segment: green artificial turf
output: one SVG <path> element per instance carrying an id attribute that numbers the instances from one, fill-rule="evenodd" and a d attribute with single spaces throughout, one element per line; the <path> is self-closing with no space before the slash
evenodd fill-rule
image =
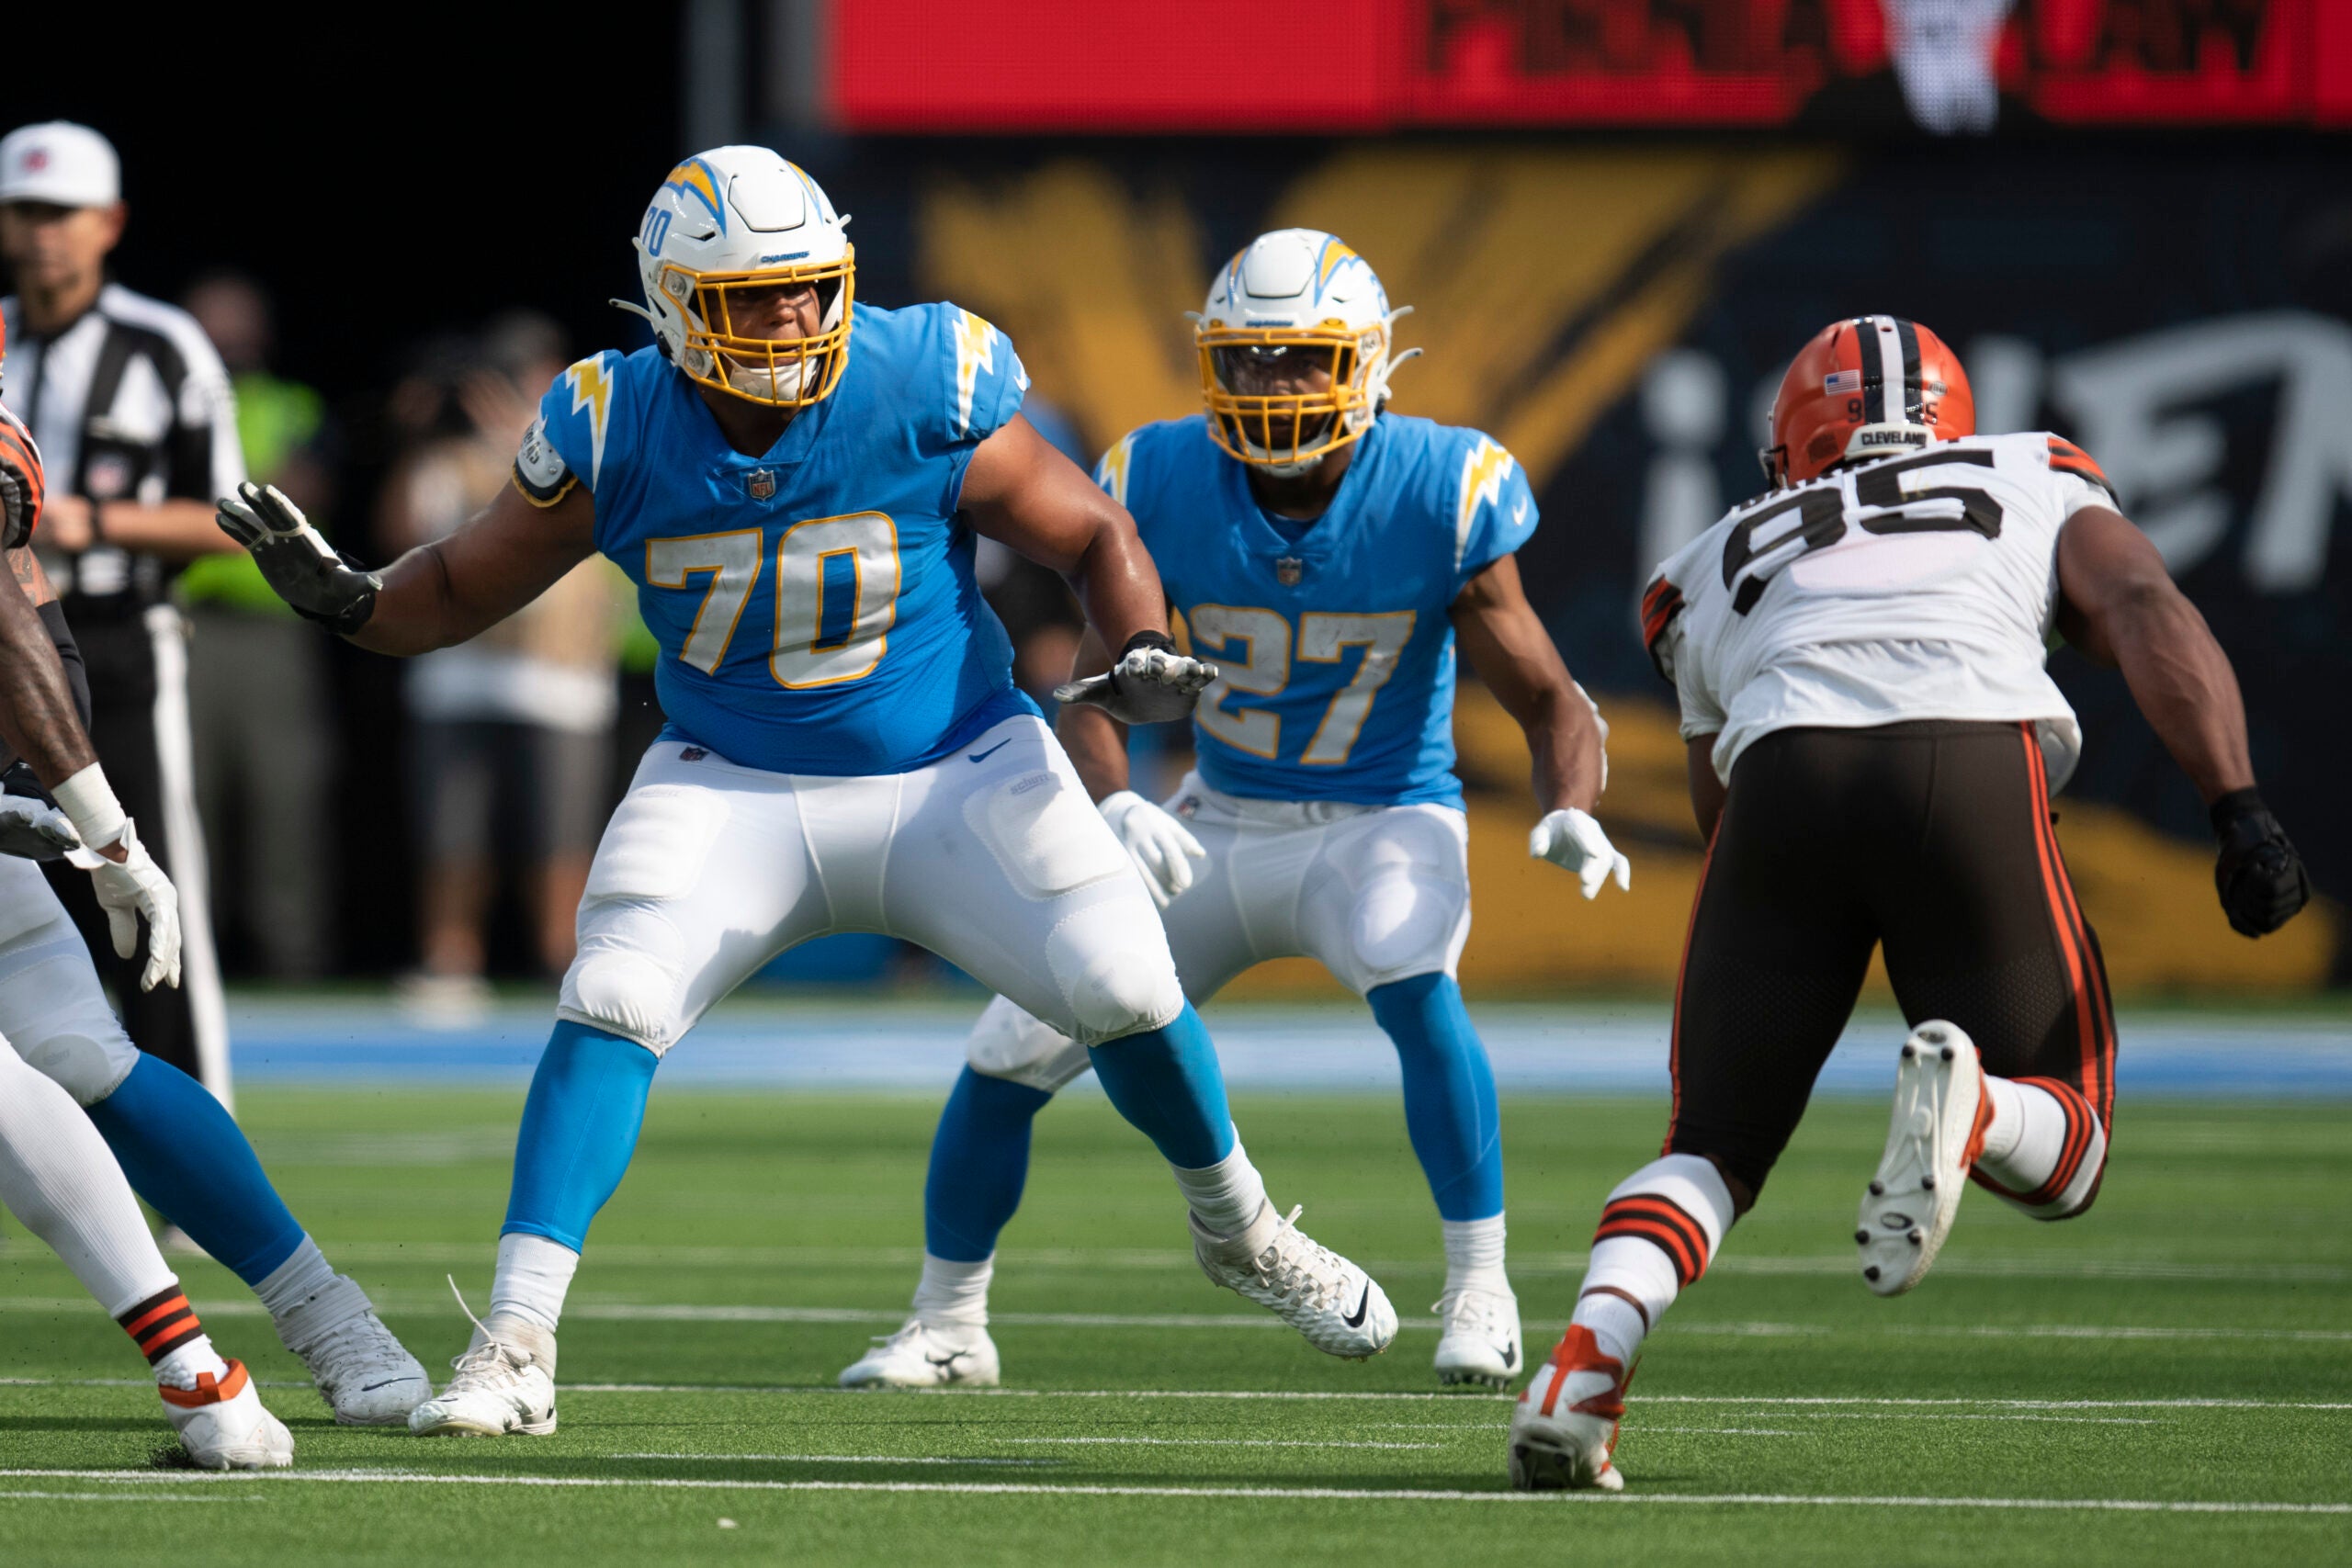
<path id="1" fill-rule="evenodd" d="M 844 1395 L 824 1386 L 901 1314 L 921 1253 L 920 1187 L 935 1102 L 840 1096 L 659 1093 L 631 1178 L 600 1220 L 562 1331 L 562 1428 L 552 1438 L 432 1441 L 333 1427 L 245 1291 L 210 1262 L 187 1261 L 182 1273 L 223 1351 L 248 1359 L 299 1445 L 291 1477 L 220 1480 L 148 1467 L 170 1438 L 132 1348 L 45 1251 L 12 1225 L 0 1269 L 0 1559 L 11 1563 L 839 1562 L 855 1563 L 1133 1562 L 2066 1562 L 2344 1560 L 2352 1550 L 2352 1237 L 2338 1196 L 2352 1185 L 2352 1146 L 2340 1106 L 2127 1101 L 2099 1206 L 2084 1221 L 2041 1227 L 1973 1192 L 1933 1277 L 1912 1297 L 1879 1302 L 1854 1278 L 1846 1233 L 1884 1130 L 1881 1106 L 1820 1103 L 1754 1213 L 1648 1345 L 1618 1456 L 1631 1483 L 1621 1498 L 1519 1498 L 1505 1490 L 1502 1399 L 1436 1393 L 1429 1310 L 1442 1280 L 1435 1223 L 1393 1100 L 1245 1098 L 1237 1112 L 1278 1201 L 1305 1203 L 1304 1228 L 1374 1269 L 1408 1323 L 1391 1352 L 1362 1366 L 1325 1359 L 1193 1269 L 1175 1195 L 1146 1145 L 1092 1096 L 1072 1096 L 1041 1118 L 1027 1204 L 1003 1241 L 994 1301 L 1006 1393 Z M 445 1272 L 483 1310 L 520 1092 L 346 1089 L 247 1091 L 240 1113 L 295 1209 L 435 1371 L 467 1338 Z M 1602 1194 L 1656 1150 L 1664 1108 L 1655 1101 L 1513 1098 L 1505 1108 L 1514 1277 L 1537 1356 L 1564 1322 Z M 530 1485 L 349 1479 L 358 1472 L 594 1484 Z"/>

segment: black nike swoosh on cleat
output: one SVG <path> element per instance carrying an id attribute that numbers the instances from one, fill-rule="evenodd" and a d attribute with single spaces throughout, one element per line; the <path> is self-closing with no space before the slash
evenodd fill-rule
<path id="1" fill-rule="evenodd" d="M 1010 743 L 1010 736 L 995 745 L 980 752 L 967 754 L 967 761 L 978 763 Z"/>
<path id="2" fill-rule="evenodd" d="M 1353 1313 L 1345 1316 L 1343 1320 L 1346 1325 L 1351 1328 L 1361 1327 L 1365 1321 L 1368 1306 L 1370 1282 L 1367 1281 Z"/>
<path id="3" fill-rule="evenodd" d="M 402 1376 L 363 1386 L 359 1392 L 363 1393 L 373 1392 L 381 1388 L 416 1380 Z"/>
<path id="4" fill-rule="evenodd" d="M 944 1370 L 953 1368 L 956 1362 L 970 1355 L 970 1350 L 951 1353 L 944 1357 L 925 1357 L 926 1361 L 930 1364 Z"/>

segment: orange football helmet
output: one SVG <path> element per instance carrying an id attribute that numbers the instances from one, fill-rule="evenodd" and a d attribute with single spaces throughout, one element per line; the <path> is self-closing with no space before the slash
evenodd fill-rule
<path id="1" fill-rule="evenodd" d="M 1771 445 L 1758 453 L 1766 475 L 1777 489 L 1803 483 L 1838 463 L 1973 434 L 1973 397 L 1959 359 L 1932 331 L 1898 317 L 1872 315 L 1843 320 L 1821 330 L 1795 357 L 1776 393 L 1770 416 Z"/>

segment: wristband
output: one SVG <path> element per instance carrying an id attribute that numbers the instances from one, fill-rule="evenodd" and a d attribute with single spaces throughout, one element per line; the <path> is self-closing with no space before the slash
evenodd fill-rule
<path id="1" fill-rule="evenodd" d="M 1147 649 L 1171 653 L 1175 652 L 1175 644 L 1166 632 L 1148 628 L 1136 633 L 1129 638 L 1121 650 L 1121 659 L 1135 651 Z"/>
<path id="2" fill-rule="evenodd" d="M 103 773 L 101 765 L 96 761 L 56 785 L 51 793 L 59 807 L 74 824 L 85 845 L 94 850 L 113 844 L 123 837 L 129 819 Z"/>
<path id="3" fill-rule="evenodd" d="M 2267 811 L 2258 790 L 2254 785 L 2226 793 L 2216 799 L 2209 809 L 2209 819 L 2217 837 L 2226 837 L 2234 822 L 2247 816 Z"/>

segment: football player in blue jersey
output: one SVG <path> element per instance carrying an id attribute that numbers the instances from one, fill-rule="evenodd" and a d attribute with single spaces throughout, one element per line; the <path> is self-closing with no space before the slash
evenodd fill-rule
<path id="1" fill-rule="evenodd" d="M 626 1171 L 658 1061 L 708 1008 L 785 948 L 837 931 L 884 931 L 926 945 L 1091 1049 L 1106 1092 L 1175 1167 L 1198 1245 L 1321 1349 L 1359 1359 L 1386 1347 L 1396 1320 L 1375 1283 L 1281 1217 L 1235 1137 L 1213 1048 L 1182 990 L 1146 886 L 1036 709 L 1012 684 L 1008 640 L 973 579 L 974 535 L 983 533 L 1069 576 L 1115 662 L 1079 696 L 1129 723 L 1186 717 L 1215 668 L 1176 652 L 1166 633 L 1162 586 L 1125 511 L 1042 440 L 1018 412 L 1027 380 L 1011 344 L 987 321 L 948 304 L 885 310 L 857 301 L 846 223 L 808 175 L 766 149 L 729 146 L 681 163 L 653 197 L 637 236 L 644 307 L 657 346 L 584 359 L 560 377 L 522 440 L 513 486 L 469 525 L 374 574 L 340 560 L 280 495 L 248 486 L 221 517 L 288 603 L 368 649 L 403 656 L 464 640 L 522 606 L 594 551 L 622 566 L 663 649 L 657 682 L 669 727 L 647 754 L 594 860 L 554 1032 L 526 1100 L 490 1310 L 446 1389 L 411 1416 L 418 1433 L 552 1432 L 557 1319 L 591 1222 Z"/>
<path id="2" fill-rule="evenodd" d="M 1470 924 L 1465 823 L 1452 741 L 1456 643 L 1527 736 L 1542 809 L 1530 851 L 1578 874 L 1586 899 L 1631 873 L 1591 815 L 1605 784 L 1604 726 L 1523 596 L 1513 556 L 1537 523 L 1523 470 L 1482 433 L 1385 412 L 1396 317 L 1371 266 L 1331 234 L 1289 229 L 1261 236 L 1219 272 L 1195 329 L 1206 412 L 1136 429 L 1102 458 L 1097 480 L 1133 514 L 1195 649 L 1222 667 L 1195 710 L 1198 763 L 1163 809 L 1130 791 L 1125 737 L 1114 712 L 1069 707 L 1060 731 L 1082 780 L 1152 886 L 1187 997 L 1200 1002 L 1259 961 L 1306 954 L 1366 999 L 1401 1057 L 1408 1134 L 1437 1201 L 1448 1263 L 1435 1367 L 1443 1382 L 1501 1386 L 1523 1366 L 1517 1305 L 1505 1272 L 1502 1176 L 1493 1077 L 1453 976 Z M 842 1375 L 844 1384 L 896 1387 L 994 1380 L 999 1359 L 984 1326 L 996 1237 L 1020 1201 L 1034 1115 L 1090 1064 L 1083 1044 L 1006 995 L 984 1013 L 932 1150 L 923 1274 L 909 1323 Z M 1080 660 L 1111 663 L 1099 641 Z"/>

